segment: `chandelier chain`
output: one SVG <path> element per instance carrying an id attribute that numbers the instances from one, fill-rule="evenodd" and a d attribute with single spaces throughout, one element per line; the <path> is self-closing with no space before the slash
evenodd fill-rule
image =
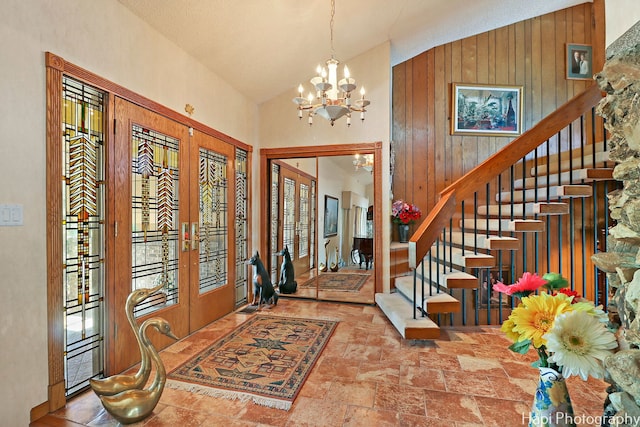
<path id="1" fill-rule="evenodd" d="M 331 0 L 331 5 L 330 26 L 330 35 L 331 49 L 331 53 L 332 59 L 335 55 L 334 42 L 334 26 L 335 4 L 335 0 Z"/>

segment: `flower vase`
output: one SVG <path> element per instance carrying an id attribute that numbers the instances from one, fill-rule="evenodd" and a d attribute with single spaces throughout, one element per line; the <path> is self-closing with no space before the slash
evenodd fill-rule
<path id="1" fill-rule="evenodd" d="M 409 225 L 407 224 L 398 224 L 398 228 L 399 240 L 402 244 L 408 242 L 409 238 Z"/>
<path id="2" fill-rule="evenodd" d="M 544 367 L 539 367 L 540 376 L 538 385 L 535 394 L 531 412 L 529 419 L 529 427 L 566 427 L 571 426 L 575 427 L 573 410 L 565 379 L 562 374 L 552 368 Z"/>

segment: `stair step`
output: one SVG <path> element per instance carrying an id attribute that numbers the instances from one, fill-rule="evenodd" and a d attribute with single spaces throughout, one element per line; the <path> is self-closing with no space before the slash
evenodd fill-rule
<path id="1" fill-rule="evenodd" d="M 549 200 L 563 199 L 568 198 L 591 197 L 593 193 L 591 185 L 573 184 L 575 185 L 565 185 L 546 187 L 538 187 L 537 189 L 517 190 L 513 192 L 502 192 L 496 195 L 496 201 L 500 203 L 509 203 L 513 201 L 515 203 L 520 203 L 524 201 Z"/>
<path id="2" fill-rule="evenodd" d="M 450 233 L 447 233 L 446 238 L 456 245 L 463 245 L 466 247 L 477 248 L 487 250 L 519 250 L 520 246 L 520 240 L 514 237 L 491 235 L 458 231 L 454 231 Z"/>
<path id="3" fill-rule="evenodd" d="M 448 293 L 442 290 L 438 292 L 438 288 L 425 283 L 425 295 L 423 300 L 421 290 L 421 283 L 418 281 L 416 297 L 417 301 L 416 306 L 421 307 L 427 314 L 448 313 L 460 312 L 460 302 Z M 406 276 L 396 281 L 396 290 L 404 296 L 409 302 L 413 302 L 413 276 L 410 277 Z M 476 288 L 478 283 L 476 278 Z"/>
<path id="4" fill-rule="evenodd" d="M 432 257 L 437 259 L 442 263 L 447 263 L 468 268 L 485 268 L 495 266 L 495 257 L 492 255 L 481 253 L 474 253 L 468 249 L 464 249 L 464 255 L 462 248 L 452 247 L 449 244 L 445 245 L 441 242 L 439 246 L 433 245 L 430 252 Z M 424 258 L 428 263 L 428 256 Z"/>
<path id="5" fill-rule="evenodd" d="M 474 229 L 485 231 L 520 232 L 541 232 L 545 231 L 545 222 L 540 220 L 530 219 L 502 220 L 498 219 L 494 219 L 475 221 L 471 219 L 460 220 L 460 227 L 464 229 Z"/>
<path id="6" fill-rule="evenodd" d="M 451 289 L 463 288 L 466 289 L 478 288 L 478 278 L 471 274 L 459 270 L 446 267 L 431 260 L 431 272 L 429 269 L 428 261 L 425 260 L 424 273 L 425 283 L 430 283 L 436 286 Z M 413 274 L 396 279 L 407 283 L 413 287 Z M 420 266 L 416 271 L 417 275 L 418 285 L 421 286 L 422 274 L 422 269 Z M 428 279 L 431 274 L 431 280 Z"/>
<path id="7" fill-rule="evenodd" d="M 567 203 L 557 202 L 539 202 L 535 203 L 490 205 L 479 205 L 476 210 L 479 215 L 488 216 L 524 216 L 547 215 L 564 215 L 569 213 L 569 206 Z"/>
<path id="8" fill-rule="evenodd" d="M 559 169 L 557 158 L 555 160 L 550 160 L 548 164 L 542 164 L 531 168 L 530 174 L 533 176 L 537 175 L 539 176 L 548 173 L 556 173 L 560 170 L 564 172 L 573 168 L 598 167 L 603 167 L 606 162 L 611 162 L 609 151 L 597 151 L 595 154 L 595 164 L 594 161 L 594 156 L 591 152 L 592 150 L 582 156 L 580 148 L 576 148 L 570 152 L 564 152 L 563 151 Z M 574 156 L 570 161 L 569 157 L 570 155 Z"/>
<path id="9" fill-rule="evenodd" d="M 440 327 L 428 317 L 421 317 L 420 315 L 415 319 L 413 318 L 414 312 L 413 304 L 399 293 L 387 294 L 389 293 L 377 293 L 375 296 L 375 301 L 378 306 L 398 331 L 404 339 L 421 339 L 425 340 L 438 339 L 440 336 Z"/>
<path id="10" fill-rule="evenodd" d="M 584 169 L 576 169 L 572 171 L 563 172 L 559 174 L 544 175 L 537 177 L 531 177 L 523 179 L 519 179 L 515 180 L 513 185 L 514 189 L 519 189 L 532 188 L 538 186 L 547 186 L 563 184 L 567 184 L 604 180 L 613 180 L 613 168 L 586 168 Z"/>

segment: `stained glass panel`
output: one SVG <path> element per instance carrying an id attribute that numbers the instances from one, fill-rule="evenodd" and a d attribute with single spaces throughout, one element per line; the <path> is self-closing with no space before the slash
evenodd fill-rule
<path id="1" fill-rule="evenodd" d="M 200 224 L 199 267 L 199 294 L 204 293 L 220 287 L 227 283 L 227 268 L 228 250 L 227 243 L 228 221 L 227 193 L 228 189 L 227 168 L 227 158 L 215 152 L 201 148 L 199 153 L 200 165 L 199 173 L 200 197 L 199 205 L 200 209 L 199 220 Z"/>
<path id="2" fill-rule="evenodd" d="M 103 349 L 104 233 L 104 110 L 105 96 L 103 92 L 67 77 L 63 77 L 62 134 L 62 154 L 63 175 L 62 179 L 63 289 L 65 320 L 65 374 L 66 394 L 71 395 L 88 386 L 90 378 L 99 376 L 103 369 Z"/>
<path id="3" fill-rule="evenodd" d="M 178 302 L 179 228 L 178 224 L 179 140 L 156 131 L 133 124 L 131 129 L 132 151 L 132 285 L 131 290 L 153 287 L 163 283 L 163 289 L 155 296 L 136 306 L 134 312 L 137 317 Z"/>

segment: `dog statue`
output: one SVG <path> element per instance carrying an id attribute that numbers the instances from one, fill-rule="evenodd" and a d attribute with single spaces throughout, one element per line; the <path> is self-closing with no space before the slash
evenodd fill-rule
<path id="1" fill-rule="evenodd" d="M 294 279 L 295 275 L 294 268 L 289 251 L 288 250 L 288 246 L 285 246 L 283 250 L 276 252 L 276 255 L 283 257 L 283 261 L 281 267 L 280 279 L 278 285 L 280 293 L 285 294 L 291 294 L 296 292 L 297 288 L 297 283 Z"/>
<path id="2" fill-rule="evenodd" d="M 271 281 L 269 275 L 260 258 L 257 250 L 256 252 L 246 263 L 254 266 L 254 271 L 253 282 L 254 288 L 253 292 L 254 296 L 253 301 L 251 305 L 257 305 L 259 310 L 262 304 L 270 304 L 277 305 L 278 298 L 278 294 L 276 293 Z"/>

